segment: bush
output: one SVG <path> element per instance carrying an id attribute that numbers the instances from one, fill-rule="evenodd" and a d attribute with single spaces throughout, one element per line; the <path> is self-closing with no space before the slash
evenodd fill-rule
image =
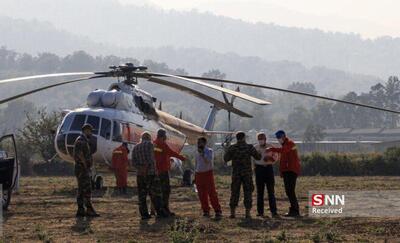
<path id="1" fill-rule="evenodd" d="M 33 165 L 33 168 L 34 174 L 42 176 L 69 176 L 74 175 L 74 164 L 69 162 L 61 161 L 56 161 L 52 162 L 47 162 L 37 163 Z"/>
<path id="2" fill-rule="evenodd" d="M 364 154 L 328 153 L 314 153 L 305 155 L 301 157 L 302 165 L 302 175 L 313 176 L 317 175 L 328 176 L 359 176 L 374 175 L 387 176 L 400 175 L 400 148 L 390 148 L 382 154 L 372 153 Z"/>
<path id="3" fill-rule="evenodd" d="M 190 243 L 195 242 L 195 241 L 198 236 L 199 231 L 198 230 L 197 224 L 192 220 L 186 218 L 184 219 L 177 219 L 175 223 L 171 228 L 168 233 L 169 239 L 170 237 L 171 242 L 176 243 Z"/>

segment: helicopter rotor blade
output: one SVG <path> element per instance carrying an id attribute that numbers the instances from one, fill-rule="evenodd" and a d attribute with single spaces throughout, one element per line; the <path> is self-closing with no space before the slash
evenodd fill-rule
<path id="1" fill-rule="evenodd" d="M 35 93 L 41 91 L 51 88 L 59 86 L 77 82 L 93 79 L 98 78 L 102 78 L 106 76 L 104 75 L 98 75 L 94 76 L 90 76 L 77 79 L 70 80 L 58 83 L 45 86 L 25 92 L 13 96 L 5 99 L 0 100 L 0 105 L 19 98 Z"/>
<path id="2" fill-rule="evenodd" d="M 265 89 L 271 90 L 288 93 L 304 96 L 320 99 L 325 100 L 337 102 L 362 107 L 368 108 L 381 111 L 393 113 L 398 114 L 400 114 L 400 111 L 393 110 L 366 104 L 355 102 L 348 101 L 340 99 L 333 98 L 325 96 L 317 95 L 286 89 L 280 88 L 264 85 L 248 83 L 236 81 L 219 79 L 213 78 L 209 78 L 193 76 L 186 76 L 185 74 L 184 78 L 188 78 L 197 80 L 201 80 L 213 82 L 220 82 L 233 84 L 246 86 Z"/>
<path id="3" fill-rule="evenodd" d="M 21 81 L 35 79 L 43 78 L 58 77 L 69 76 L 88 75 L 92 75 L 96 73 L 90 72 L 75 72 L 73 73 L 60 73 L 46 74 L 30 76 L 14 78 L 8 79 L 0 80 L 0 84 L 5 83 Z"/>
<path id="4" fill-rule="evenodd" d="M 164 77 L 168 77 L 178 79 L 187 82 L 200 85 L 203 86 L 232 95 L 247 101 L 260 105 L 267 105 L 271 104 L 270 102 L 256 98 L 246 94 L 229 89 L 215 85 L 204 82 L 197 80 L 188 78 L 184 76 L 179 76 L 167 74 L 145 72 L 147 73 L 142 73 L 144 78 L 148 78 L 153 76 Z"/>
<path id="5" fill-rule="evenodd" d="M 209 102 L 213 104 L 218 108 L 233 112 L 234 113 L 242 117 L 246 117 L 251 118 L 252 116 L 232 106 L 214 98 L 210 96 L 204 94 L 198 91 L 188 87 L 172 82 L 160 78 L 150 77 L 146 77 L 146 79 L 150 82 L 156 83 L 158 84 L 167 86 L 189 94 Z"/>

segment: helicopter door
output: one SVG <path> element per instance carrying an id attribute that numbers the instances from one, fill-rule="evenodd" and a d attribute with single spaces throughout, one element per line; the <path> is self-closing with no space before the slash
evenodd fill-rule
<path id="1" fill-rule="evenodd" d="M 12 135 L 7 135 L 0 138 L 0 184 L 2 187 L 1 201 L 3 209 L 7 209 L 11 199 L 11 194 L 13 189 L 17 186 L 19 174 L 19 168 L 17 154 L 16 145 L 14 135 L 10 134 Z"/>

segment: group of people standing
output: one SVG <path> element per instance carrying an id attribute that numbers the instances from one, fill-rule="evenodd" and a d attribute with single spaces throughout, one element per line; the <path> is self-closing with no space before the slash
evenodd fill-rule
<path id="1" fill-rule="evenodd" d="M 155 210 L 154 214 L 159 218 L 169 217 L 176 215 L 170 210 L 169 201 L 171 191 L 169 171 L 170 171 L 170 157 L 175 157 L 184 161 L 186 158 L 175 152 L 166 144 L 167 136 L 165 129 L 158 129 L 156 141 L 152 142 L 150 133 L 146 132 L 142 133 L 141 142 L 134 147 L 132 151 L 132 161 L 133 165 L 137 170 L 137 180 L 139 211 L 143 220 L 151 218 L 148 210 L 147 201 L 147 196 L 150 196 L 152 206 Z"/>
<path id="2" fill-rule="evenodd" d="M 280 166 L 279 165 L 280 174 L 284 181 L 286 195 L 288 196 L 290 203 L 289 212 L 283 216 L 296 217 L 300 216 L 299 207 L 295 191 L 297 178 L 300 173 L 300 161 L 295 143 L 287 137 L 284 131 L 280 130 L 274 134 L 282 147 L 275 147 L 271 144 L 267 143 L 267 138 L 266 134 L 262 133 L 257 134 L 258 144 L 254 146 L 246 142 L 246 136 L 244 132 L 237 132 L 236 137 L 237 143 L 230 146 L 224 156 L 224 162 L 232 161 L 232 176 L 230 205 L 231 213 L 230 217 L 235 219 L 236 210 L 240 195 L 240 189 L 243 185 L 244 203 L 246 211 L 246 218 L 251 218 L 252 198 L 252 194 L 254 190 L 252 164 L 254 164 L 256 180 L 257 194 L 257 216 L 264 217 L 264 198 L 265 188 L 267 189 L 270 213 L 272 217 L 278 217 L 276 200 L 275 195 L 275 180 L 273 166 L 274 163 L 279 160 Z"/>
<path id="3" fill-rule="evenodd" d="M 244 203 L 247 218 L 251 218 L 252 194 L 254 190 L 253 177 L 253 163 L 256 178 L 257 196 L 257 216 L 264 216 L 264 192 L 267 188 L 269 205 L 272 217 L 278 217 L 274 188 L 275 184 L 273 165 L 278 159 L 280 163 L 280 174 L 284 181 L 285 189 L 291 205 L 286 216 L 295 217 L 300 215 L 295 190 L 297 177 L 300 172 L 300 163 L 296 146 L 293 141 L 287 138 L 284 131 L 278 131 L 275 135 L 281 145 L 278 149 L 267 142 L 267 137 L 263 132 L 257 135 L 258 144 L 254 146 L 246 142 L 246 134 L 242 132 L 236 132 L 236 143 L 228 147 L 224 155 L 224 162 L 232 161 L 232 173 L 230 205 L 231 212 L 230 217 L 235 218 L 240 196 L 241 187 L 243 187 Z M 170 210 L 169 201 L 171 190 L 169 172 L 171 168 L 170 158 L 174 157 L 183 161 L 187 158 L 173 151 L 166 142 L 167 134 L 164 129 L 158 129 L 156 138 L 153 142 L 150 132 L 142 132 L 140 141 L 132 150 L 132 164 L 137 170 L 138 205 L 142 220 L 150 219 L 153 213 L 158 219 L 176 215 Z M 222 218 L 222 210 L 220 205 L 213 175 L 214 165 L 214 151 L 208 146 L 206 137 L 200 137 L 197 142 L 197 151 L 195 157 L 195 182 L 204 217 L 210 217 L 210 202 L 217 219 Z M 91 200 L 91 189 L 90 168 L 92 164 L 89 141 L 93 127 L 89 124 L 85 124 L 82 128 L 82 135 L 76 140 L 74 152 L 75 164 L 75 172 L 78 182 L 78 193 L 77 198 L 78 210 L 75 216 L 80 217 L 86 216 L 93 217 L 99 216 L 94 209 Z M 117 188 L 122 193 L 126 193 L 127 183 L 128 156 L 129 152 L 127 144 L 124 143 L 113 151 L 112 168 L 115 172 L 117 180 Z M 152 209 L 150 214 L 147 204 L 148 195 L 151 200 Z"/>

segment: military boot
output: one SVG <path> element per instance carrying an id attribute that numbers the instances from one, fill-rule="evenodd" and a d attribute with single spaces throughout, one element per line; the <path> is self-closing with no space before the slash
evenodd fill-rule
<path id="1" fill-rule="evenodd" d="M 122 193 L 123 195 L 127 195 L 127 187 L 123 187 L 122 189 Z"/>
<path id="2" fill-rule="evenodd" d="M 85 212 L 85 208 L 83 207 L 78 207 L 78 209 L 76 213 L 76 217 L 85 217 L 86 213 Z"/>
<path id="3" fill-rule="evenodd" d="M 246 209 L 245 214 L 245 218 L 247 219 L 251 219 L 251 209 Z"/>
<path id="4" fill-rule="evenodd" d="M 88 207 L 86 212 L 86 216 L 89 217 L 99 217 L 100 215 L 95 211 L 93 207 Z"/>
<path id="5" fill-rule="evenodd" d="M 231 208 L 231 213 L 230 218 L 232 218 L 232 219 L 236 217 L 235 211 L 236 212 L 235 208 Z"/>

